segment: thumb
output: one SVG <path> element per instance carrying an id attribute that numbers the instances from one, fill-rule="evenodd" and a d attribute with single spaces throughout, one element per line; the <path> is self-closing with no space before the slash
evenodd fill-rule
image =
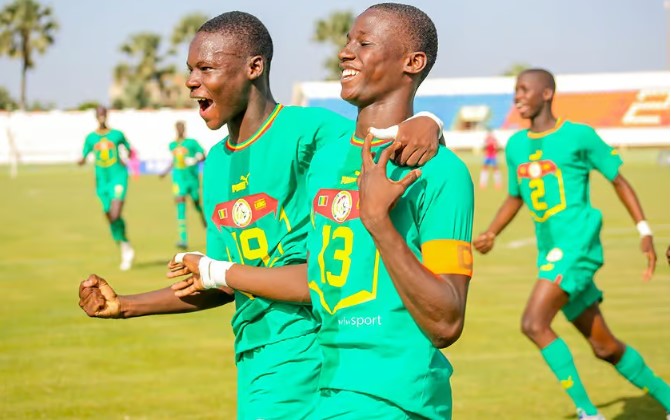
<path id="1" fill-rule="evenodd" d="M 398 125 L 396 125 L 386 128 L 377 128 L 373 127 L 369 128 L 369 133 L 376 138 L 381 139 L 396 139 L 399 129 Z"/>
<path id="2" fill-rule="evenodd" d="M 110 285 L 103 279 L 101 278 L 100 277 L 98 287 L 101 293 L 107 302 L 108 301 L 112 301 L 117 299 L 117 295 Z"/>

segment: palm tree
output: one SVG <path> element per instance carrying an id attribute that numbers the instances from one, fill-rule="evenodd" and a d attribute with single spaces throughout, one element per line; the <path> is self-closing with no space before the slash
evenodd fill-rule
<path id="1" fill-rule="evenodd" d="M 44 6 L 33 0 L 15 0 L 14 2 L 6 5 L 0 12 L 0 55 L 7 55 L 11 58 L 18 58 L 22 61 L 21 74 L 21 82 L 19 107 L 25 110 L 26 100 L 26 81 L 27 71 L 35 66 L 34 57 L 35 52 L 43 54 L 49 46 L 54 43 L 54 34 L 58 28 L 58 24 L 53 15 L 53 11 L 49 6 Z"/>
<path id="2" fill-rule="evenodd" d="M 119 49 L 133 60 L 135 64 L 123 62 L 114 67 L 114 78 L 117 85 L 122 88 L 123 92 L 120 103 L 126 106 L 139 108 L 152 107 L 163 105 L 163 99 L 167 95 L 165 83 L 175 72 L 174 66 L 162 66 L 165 57 L 160 52 L 161 36 L 153 33 L 144 32 L 133 34 Z"/>
<path id="3" fill-rule="evenodd" d="M 350 11 L 335 11 L 328 18 L 318 20 L 315 24 L 315 32 L 313 36 L 313 41 L 331 44 L 338 48 L 344 46 L 347 40 L 346 35 L 354 20 L 354 14 Z M 328 73 L 327 79 L 331 80 L 340 78 L 341 72 L 339 65 L 339 59 L 334 54 L 324 61 L 324 66 Z"/>
<path id="4" fill-rule="evenodd" d="M 502 76 L 511 76 L 515 77 L 517 76 L 525 70 L 530 68 L 529 64 L 516 62 L 512 64 L 502 73 Z"/>
<path id="5" fill-rule="evenodd" d="M 198 30 L 209 18 L 207 15 L 198 12 L 194 12 L 183 16 L 174 28 L 171 37 L 171 42 L 172 46 L 170 50 L 171 54 L 176 54 L 177 47 L 191 40 Z"/>

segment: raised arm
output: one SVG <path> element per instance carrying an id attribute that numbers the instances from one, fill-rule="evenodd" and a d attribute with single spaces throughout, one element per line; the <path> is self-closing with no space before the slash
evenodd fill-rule
<path id="1" fill-rule="evenodd" d="M 389 213 L 403 193 L 419 176 L 419 170 L 410 171 L 401 181 L 395 182 L 387 178 L 386 165 L 391 154 L 395 152 L 395 145 L 390 146 L 383 151 L 377 164 L 373 160 L 370 150 L 371 136 L 367 136 L 362 151 L 363 163 L 359 179 L 360 215 L 362 222 L 371 235 L 399 295 L 410 314 L 435 347 L 444 348 L 455 342 L 461 334 L 464 324 L 467 293 L 472 269 L 472 257 L 470 253 L 470 237 L 473 207 L 472 186 L 467 170 L 463 168 L 465 176 L 458 179 L 470 184 L 470 197 L 459 195 L 463 205 L 458 211 L 469 225 L 464 230 L 467 241 L 428 241 L 422 245 L 422 254 L 425 264 L 419 261 L 392 223 Z M 447 243 L 454 246 L 454 252 L 461 245 L 462 256 L 449 251 L 449 255 L 442 253 L 448 248 Z M 439 212 L 440 203 L 427 204 L 427 208 L 432 207 L 434 212 Z M 425 221 L 432 219 L 423 215 Z M 438 261 L 443 263 L 432 264 Z"/>
<path id="2" fill-rule="evenodd" d="M 643 274 L 644 280 L 649 280 L 654 273 L 657 259 L 657 256 L 654 247 L 652 232 L 645 218 L 642 207 L 633 188 L 622 174 L 618 174 L 612 182 L 617 195 L 625 207 L 632 218 L 638 229 L 641 237 L 640 246 L 641 251 L 645 254 L 648 264 L 646 269 Z"/>

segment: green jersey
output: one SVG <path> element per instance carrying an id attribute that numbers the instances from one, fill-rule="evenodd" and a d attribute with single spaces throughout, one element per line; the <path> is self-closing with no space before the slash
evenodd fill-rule
<path id="1" fill-rule="evenodd" d="M 96 131 L 92 132 L 86 137 L 82 152 L 82 156 L 85 158 L 93 151 L 95 158 L 96 178 L 101 179 L 107 179 L 115 177 L 119 175 L 127 174 L 127 168 L 119 156 L 119 146 L 123 145 L 129 152 L 130 146 L 124 135 L 120 130 L 110 129 L 104 133 Z"/>
<path id="2" fill-rule="evenodd" d="M 556 129 L 541 133 L 532 133 L 525 129 L 515 134 L 509 139 L 506 149 L 509 179 L 509 194 L 514 197 L 521 197 L 529 209 L 535 224 L 538 249 L 539 264 L 546 259 L 551 262 L 561 259 L 564 252 L 572 250 L 585 253 L 585 248 L 596 240 L 599 249 L 595 258 L 597 263 L 603 263 L 598 238 L 598 232 L 601 226 L 602 217 L 600 211 L 592 207 L 590 200 L 589 174 L 594 168 L 611 181 L 615 179 L 622 161 L 616 150 L 605 143 L 590 126 L 559 120 Z M 564 251 L 555 251 L 555 255 L 547 255 L 547 251 L 555 249 Z"/>
<path id="3" fill-rule="evenodd" d="M 361 167 L 361 141 L 350 134 L 326 146 L 317 153 L 308 174 L 308 190 L 312 203 L 314 229 L 308 234 L 308 278 L 315 315 L 322 323 L 318 336 L 324 358 L 319 388 L 352 391 L 375 396 L 391 402 L 406 411 L 430 418 L 447 418 L 451 409 L 450 379 L 452 368 L 446 357 L 430 341 L 417 324 L 404 305 L 369 234 L 359 219 L 357 178 Z M 422 168 L 423 174 L 403 195 L 390 213 L 393 223 L 411 250 L 424 265 L 436 274 L 472 274 L 471 240 L 473 213 L 473 185 L 468 169 L 460 159 L 447 148 L 440 147 L 437 155 Z M 386 172 L 391 179 L 400 180 L 410 169 L 396 166 L 390 162 Z M 378 157 L 386 143 L 377 140 L 373 145 Z"/>
<path id="4" fill-rule="evenodd" d="M 173 165 L 172 174 L 174 182 L 187 182 L 195 180 L 197 181 L 199 176 L 199 169 L 197 163 L 204 156 L 204 151 L 200 144 L 195 139 L 189 138 L 180 140 L 176 140 L 170 143 L 169 148 L 173 157 Z"/>
<path id="5" fill-rule="evenodd" d="M 315 151 L 323 142 L 351 131 L 354 123 L 332 112 L 317 108 L 288 107 L 278 106 L 252 137 L 235 145 L 230 143 L 228 137 L 212 147 L 205 162 L 203 178 L 205 214 L 209 216 L 207 231 L 207 255 L 212 258 L 226 260 L 241 264 L 266 267 L 306 263 L 306 249 L 305 242 L 309 225 L 309 208 L 305 185 L 305 174 Z M 236 354 L 262 346 L 315 331 L 319 328 L 308 306 L 274 301 L 235 291 L 236 312 L 232 320 Z"/>

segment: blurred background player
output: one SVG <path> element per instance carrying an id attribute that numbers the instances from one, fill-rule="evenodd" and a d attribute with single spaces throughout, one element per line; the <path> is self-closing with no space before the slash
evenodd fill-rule
<path id="1" fill-rule="evenodd" d="M 205 158 L 205 152 L 199 143 L 194 138 L 185 138 L 185 124 L 182 120 L 175 124 L 177 135 L 176 139 L 170 143 L 169 148 L 173 158 L 170 165 L 159 177 L 164 178 L 172 169 L 173 191 L 177 212 L 177 222 L 179 239 L 176 245 L 179 249 L 186 250 L 188 245 L 186 214 L 186 197 L 190 197 L 204 227 L 206 227 L 206 222 L 200 200 L 200 188 L 199 165 Z"/>
<path id="2" fill-rule="evenodd" d="M 79 165 L 84 165 L 89 154 L 94 153 L 95 161 L 96 193 L 101 202 L 105 214 L 109 223 L 113 239 L 120 245 L 121 253 L 121 260 L 120 269 L 125 271 L 131 268 L 135 252 L 127 238 L 125 220 L 121 217 L 128 184 L 128 170 L 119 153 L 119 147 L 123 146 L 128 153 L 132 149 L 124 135 L 121 131 L 107 127 L 107 109 L 103 106 L 98 106 L 95 111 L 96 118 L 98 122 L 98 128 L 86 137 L 83 148 L 82 157 L 78 162 Z"/>
<path id="3" fill-rule="evenodd" d="M 488 128 L 483 147 L 484 157 L 483 166 L 480 173 L 479 186 L 482 190 L 487 187 L 489 177 L 491 173 L 493 173 L 494 185 L 498 190 L 501 186 L 501 176 L 497 160 L 497 155 L 500 149 L 498 141 L 491 128 Z"/>
<path id="4" fill-rule="evenodd" d="M 509 194 L 486 231 L 473 241 L 476 249 L 484 254 L 492 249 L 495 237 L 509 224 L 524 203 L 531 211 L 536 227 L 539 273 L 522 318 L 522 331 L 540 350 L 543 357 L 574 403 L 580 419 L 602 419 L 583 386 L 568 347 L 550 326 L 560 309 L 589 342 L 596 357 L 613 365 L 619 373 L 638 388 L 646 390 L 669 412 L 669 386 L 652 372 L 638 352 L 615 337 L 608 327 L 599 307 L 603 295 L 594 282 L 594 276 L 603 263 L 603 253 L 600 237 L 603 215 L 590 204 L 589 174 L 594 168 L 612 183 L 619 198 L 634 220 L 641 236 L 640 247 L 649 262 L 643 278 L 649 280 L 654 271 L 656 256 L 651 232 L 633 188 L 619 172 L 622 161 L 616 151 L 605 143 L 591 127 L 555 118 L 551 110 L 556 84 L 552 74 L 542 68 L 523 71 L 517 78 L 514 100 L 520 115 L 531 122 L 530 129 L 518 132 L 510 138 L 506 147 L 506 158 L 508 166 Z"/>

